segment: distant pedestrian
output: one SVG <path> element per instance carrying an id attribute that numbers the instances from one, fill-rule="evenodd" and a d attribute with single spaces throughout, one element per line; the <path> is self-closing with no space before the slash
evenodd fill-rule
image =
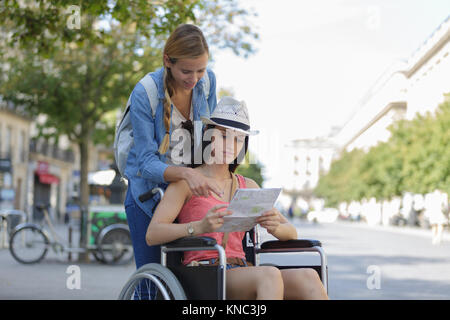
<path id="1" fill-rule="evenodd" d="M 288 215 L 290 219 L 293 219 L 294 217 L 294 206 L 292 203 L 288 210 Z"/>
<path id="2" fill-rule="evenodd" d="M 443 229 L 444 225 L 448 223 L 447 219 L 443 213 L 443 209 L 445 205 L 444 200 L 444 195 L 438 190 L 436 190 L 432 193 L 428 193 L 425 197 L 425 216 L 428 217 L 432 230 L 432 245 L 439 245 L 442 240 Z"/>

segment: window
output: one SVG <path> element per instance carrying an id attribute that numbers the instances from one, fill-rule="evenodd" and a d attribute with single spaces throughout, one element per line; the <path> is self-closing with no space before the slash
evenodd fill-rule
<path id="1" fill-rule="evenodd" d="M 25 163 L 26 155 L 26 139 L 24 130 L 21 130 L 19 136 L 18 147 L 19 157 L 19 161 L 23 163 L 24 161 Z"/>
<path id="2" fill-rule="evenodd" d="M 305 170 L 306 168 L 305 172 L 306 170 L 306 175 L 309 176 L 311 175 L 310 166 L 311 168 L 311 160 L 309 156 L 307 156 L 306 161 L 306 166 Z"/>
<path id="3" fill-rule="evenodd" d="M 325 170 L 324 165 L 324 161 L 321 155 L 319 158 L 319 174 L 323 174 Z"/>

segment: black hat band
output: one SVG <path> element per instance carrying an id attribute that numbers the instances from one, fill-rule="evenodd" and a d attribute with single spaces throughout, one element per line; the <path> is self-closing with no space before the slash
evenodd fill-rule
<path id="1" fill-rule="evenodd" d="M 248 131 L 250 130 L 250 126 L 243 123 L 231 120 L 219 118 L 215 118 L 213 117 L 209 119 L 220 125 L 228 126 Z"/>

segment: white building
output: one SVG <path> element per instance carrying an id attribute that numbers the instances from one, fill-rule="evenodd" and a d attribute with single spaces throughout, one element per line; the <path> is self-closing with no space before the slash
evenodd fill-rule
<path id="1" fill-rule="evenodd" d="M 284 191 L 291 198 L 291 204 L 295 203 L 294 210 L 299 210 L 304 212 L 315 207 L 319 209 L 323 207 L 323 200 L 314 198 L 313 191 L 317 184 L 321 175 L 325 174 L 329 171 L 332 161 L 337 154 L 337 146 L 329 139 L 338 128 L 333 128 L 332 132 L 328 136 L 322 137 L 318 137 L 311 139 L 301 139 L 293 140 L 286 148 L 286 165 L 285 169 L 288 173 L 283 185 Z"/>
<path id="2" fill-rule="evenodd" d="M 317 138 L 315 139 L 300 139 L 292 141 L 293 152 L 292 185 L 292 189 L 297 190 L 310 190 L 316 187 L 321 174 L 328 172 L 337 147 L 326 138 Z"/>
<path id="3" fill-rule="evenodd" d="M 444 99 L 444 93 L 450 93 L 450 59 L 449 55 L 450 47 L 450 15 L 406 61 L 396 62 L 378 79 L 360 103 L 360 108 L 347 122 L 334 140 L 342 149 L 349 151 L 355 148 L 366 150 L 382 141 L 388 141 L 390 134 L 387 128 L 395 121 L 399 119 L 413 119 L 417 112 L 423 114 L 429 111 L 433 112 Z"/>

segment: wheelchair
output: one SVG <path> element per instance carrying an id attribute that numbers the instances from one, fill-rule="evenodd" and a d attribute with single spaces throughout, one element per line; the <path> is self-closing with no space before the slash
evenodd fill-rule
<path id="1" fill-rule="evenodd" d="M 208 237 L 186 237 L 161 245 L 161 263 L 149 263 L 135 271 L 123 287 L 118 298 L 120 300 L 133 300 L 148 299 L 150 289 L 157 294 L 153 298 L 160 300 L 226 300 L 226 256 L 224 248 L 217 243 L 215 239 Z M 269 265 L 274 266 L 280 269 L 295 268 L 313 268 L 318 274 L 328 294 L 328 273 L 327 258 L 320 241 L 312 239 L 303 239 L 283 241 L 275 240 L 260 242 L 261 237 L 257 226 L 251 230 L 247 231 L 243 240 L 243 248 L 250 266 Z M 320 265 L 296 265 L 282 266 L 270 263 L 260 264 L 260 255 L 267 253 L 302 253 L 305 252 L 314 252 L 320 256 Z M 183 252 L 188 251 L 199 251 L 212 250 L 218 251 L 219 265 L 191 267 L 182 264 Z M 159 193 L 162 199 L 163 189 L 155 188 L 151 190 L 152 194 Z M 199 285 L 208 283 L 207 286 Z"/>

